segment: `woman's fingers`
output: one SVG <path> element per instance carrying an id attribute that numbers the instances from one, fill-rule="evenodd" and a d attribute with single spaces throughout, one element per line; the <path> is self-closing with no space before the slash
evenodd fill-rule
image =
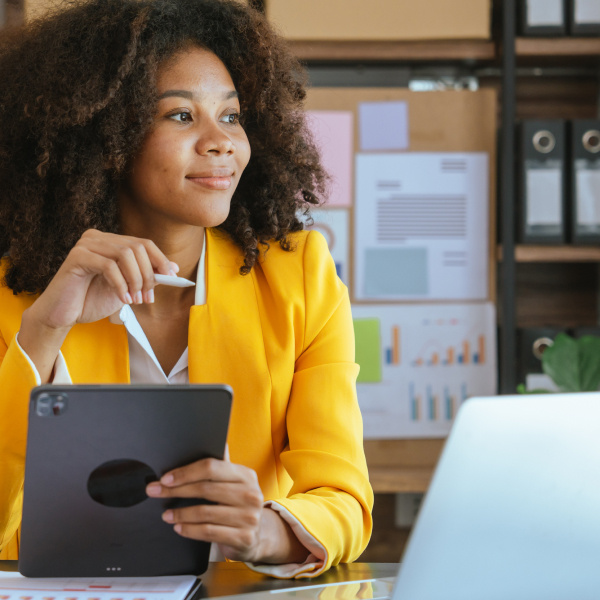
<path id="1" fill-rule="evenodd" d="M 69 329 L 77 323 L 95 322 L 115 313 L 125 304 L 153 301 L 154 273 L 168 274 L 179 271 L 178 266 L 166 257 L 152 241 L 103 232 L 91 229 L 84 232 L 44 291 L 29 310 L 28 317 L 37 329 L 45 328 L 49 331 Z"/>
<path id="2" fill-rule="evenodd" d="M 154 273 L 173 274 L 178 267 L 168 259 L 151 240 L 149 240 L 99 232 L 94 230 L 87 230 L 77 245 L 113 261 L 119 267 L 128 289 L 123 293 L 119 285 L 121 300 L 129 304 L 134 303 L 153 302 L 153 290 L 155 286 Z"/>
<path id="3" fill-rule="evenodd" d="M 182 508 L 168 510 L 163 513 L 162 517 L 165 522 L 175 524 L 198 524 L 217 523 L 224 526 L 231 527 L 257 527 L 260 522 L 260 512 L 250 509 L 244 510 L 234 507 L 210 504 L 198 504 L 198 505 Z"/>
<path id="4" fill-rule="evenodd" d="M 192 523 L 179 523 L 174 526 L 174 530 L 183 537 L 203 541 L 215 543 L 219 545 L 222 549 L 227 548 L 226 557 L 233 560 L 254 562 L 257 554 L 255 549 L 258 543 L 258 532 L 253 529 L 243 529 L 210 523 L 204 523 L 200 524 Z"/>
<path id="5" fill-rule="evenodd" d="M 153 497 L 200 498 L 216 503 L 234 506 L 262 506 L 264 500 L 255 471 L 247 467 L 226 461 L 211 458 L 198 461 L 166 473 L 159 482 L 154 482 L 148 485 L 147 489 L 148 495 Z"/>
<path id="6" fill-rule="evenodd" d="M 97 253 L 82 245 L 74 248 L 71 253 L 82 269 L 89 275 L 102 275 L 111 288 L 113 288 L 120 299 L 124 303 L 131 303 L 131 298 L 128 293 L 129 285 L 123 274 L 122 270 L 114 260 Z"/>
<path id="7" fill-rule="evenodd" d="M 264 498 L 255 471 L 244 466 L 215 459 L 204 459 L 169 472 L 162 477 L 160 481 L 149 484 L 146 489 L 148 496 L 166 498 L 196 498 L 206 500 L 212 503 L 168 510 L 163 513 L 163 520 L 174 525 L 175 531 L 185 537 L 217 543 L 225 550 L 228 558 L 236 560 L 253 560 L 261 556 L 260 540 Z"/>
<path id="8" fill-rule="evenodd" d="M 173 488 L 168 488 L 157 483 L 150 484 L 147 488 L 148 495 L 152 497 L 171 498 L 201 498 L 208 501 L 229 506 L 246 506 L 259 507 L 263 505 L 264 499 L 259 486 L 250 486 L 246 483 L 238 482 L 227 482 L 199 481 L 191 484 L 187 484 Z"/>
<path id="9" fill-rule="evenodd" d="M 170 471 L 161 477 L 160 482 L 163 486 L 170 488 L 206 480 L 210 481 L 233 482 L 240 482 L 244 481 L 258 485 L 258 479 L 255 472 L 247 467 L 226 461 L 213 458 L 208 458 L 197 461 L 185 466 Z"/>

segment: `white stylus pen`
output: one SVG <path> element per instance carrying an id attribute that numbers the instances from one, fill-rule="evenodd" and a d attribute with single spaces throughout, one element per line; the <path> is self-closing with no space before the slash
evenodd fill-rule
<path id="1" fill-rule="evenodd" d="M 196 283 L 181 277 L 158 274 L 154 274 L 155 282 L 159 284 L 176 287 L 191 287 L 196 285 Z"/>

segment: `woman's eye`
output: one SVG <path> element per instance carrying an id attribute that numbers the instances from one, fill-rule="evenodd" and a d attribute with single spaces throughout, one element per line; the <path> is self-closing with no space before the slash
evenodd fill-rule
<path id="1" fill-rule="evenodd" d="M 192 122 L 193 121 L 191 113 L 186 111 L 182 111 L 171 115 L 168 117 L 171 119 L 184 123 Z"/>
<path id="2" fill-rule="evenodd" d="M 238 124 L 240 121 L 240 113 L 229 113 L 231 114 L 224 115 L 221 120 L 226 123 L 229 124 Z"/>

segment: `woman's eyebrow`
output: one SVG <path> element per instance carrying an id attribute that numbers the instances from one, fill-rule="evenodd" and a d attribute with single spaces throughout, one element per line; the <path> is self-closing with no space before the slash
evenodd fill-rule
<path id="1" fill-rule="evenodd" d="M 190 91 L 186 90 L 168 90 L 159 95 L 158 100 L 163 99 L 169 97 L 182 97 L 191 101 L 196 101 L 199 99 L 198 95 Z M 237 98 L 240 96 L 236 90 L 226 91 L 222 96 L 222 100 L 228 100 L 232 98 Z"/>

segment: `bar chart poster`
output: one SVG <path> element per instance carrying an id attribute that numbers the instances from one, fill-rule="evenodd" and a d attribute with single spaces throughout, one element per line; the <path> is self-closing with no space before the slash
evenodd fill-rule
<path id="1" fill-rule="evenodd" d="M 430 437 L 445 437 L 449 432 L 455 416 L 461 404 L 470 397 L 497 394 L 496 323 L 495 308 L 492 303 L 471 304 L 415 305 L 352 305 L 356 342 L 356 360 L 361 368 L 358 380 L 358 398 L 364 422 L 364 435 L 366 439 L 384 439 Z"/>

